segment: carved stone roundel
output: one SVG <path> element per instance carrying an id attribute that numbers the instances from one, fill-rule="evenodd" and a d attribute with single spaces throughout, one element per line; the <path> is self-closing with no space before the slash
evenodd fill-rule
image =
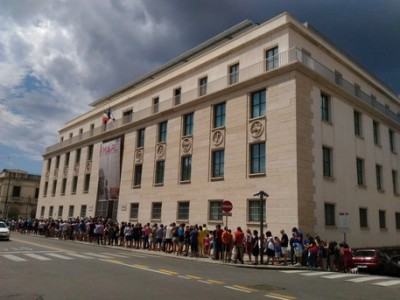
<path id="1" fill-rule="evenodd" d="M 213 133 L 212 140 L 215 146 L 218 146 L 222 144 L 224 140 L 224 136 L 222 131 L 216 131 Z"/>
<path id="2" fill-rule="evenodd" d="M 182 141 L 182 149 L 183 153 L 188 154 L 186 153 L 190 153 L 192 147 L 192 143 L 191 139 L 187 138 L 184 138 Z"/>
<path id="3" fill-rule="evenodd" d="M 135 157 L 137 161 L 141 161 L 143 157 L 143 153 L 142 150 L 137 150 L 135 154 Z"/>
<path id="4" fill-rule="evenodd" d="M 256 121 L 252 123 L 250 127 L 250 131 L 251 135 L 255 138 L 259 138 L 263 133 L 264 131 L 264 127 L 263 123 L 259 121 Z"/>
<path id="5" fill-rule="evenodd" d="M 157 147 L 157 154 L 160 158 L 161 157 L 164 155 L 165 151 L 165 145 L 161 144 L 160 143 Z"/>

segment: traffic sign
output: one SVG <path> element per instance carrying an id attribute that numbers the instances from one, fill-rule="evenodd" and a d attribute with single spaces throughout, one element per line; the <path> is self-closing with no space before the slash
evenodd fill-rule
<path id="1" fill-rule="evenodd" d="M 222 210 L 227 213 L 230 212 L 231 212 L 232 208 L 233 208 L 233 204 L 228 200 L 224 200 L 222 204 Z"/>

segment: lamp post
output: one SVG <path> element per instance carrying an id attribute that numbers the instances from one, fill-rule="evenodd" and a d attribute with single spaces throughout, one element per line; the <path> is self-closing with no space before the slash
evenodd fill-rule
<path id="1" fill-rule="evenodd" d="M 253 195 L 256 197 L 260 197 L 260 222 L 260 263 L 263 264 L 264 246 L 264 232 L 263 234 L 264 228 L 264 213 L 265 201 L 269 195 L 265 192 L 261 190 L 261 191 Z"/>

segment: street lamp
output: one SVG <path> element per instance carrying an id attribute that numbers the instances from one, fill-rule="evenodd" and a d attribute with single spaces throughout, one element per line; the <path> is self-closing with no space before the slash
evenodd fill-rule
<path id="1" fill-rule="evenodd" d="M 256 197 L 260 197 L 260 222 L 260 263 L 263 264 L 264 244 L 264 232 L 263 234 L 264 228 L 264 213 L 265 201 L 269 196 L 267 193 L 261 190 L 261 191 L 253 195 Z"/>

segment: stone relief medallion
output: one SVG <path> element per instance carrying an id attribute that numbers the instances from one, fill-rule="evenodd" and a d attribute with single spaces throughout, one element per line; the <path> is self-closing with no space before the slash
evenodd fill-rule
<path id="1" fill-rule="evenodd" d="M 214 131 L 212 135 L 212 139 L 214 146 L 220 146 L 224 141 L 224 134 L 222 130 L 216 130 L 218 131 Z"/>
<path id="2" fill-rule="evenodd" d="M 259 138 L 264 132 L 264 126 L 262 122 L 258 121 L 254 121 L 250 126 L 250 134 L 251 134 L 253 138 Z"/>
<path id="3" fill-rule="evenodd" d="M 138 163 L 142 163 L 143 159 L 143 149 L 137 149 L 135 152 L 135 162 Z"/>
<path id="4" fill-rule="evenodd" d="M 182 150 L 183 154 L 190 154 L 192 149 L 192 139 L 190 138 L 185 138 L 182 140 L 181 147 L 182 145 Z"/>
<path id="5" fill-rule="evenodd" d="M 86 164 L 85 171 L 88 173 L 90 173 L 91 169 L 91 166 L 92 164 L 89 160 Z"/>
<path id="6" fill-rule="evenodd" d="M 165 157 L 166 147 L 166 145 L 164 144 L 158 144 L 156 147 L 156 155 L 158 159 L 161 159 Z"/>

